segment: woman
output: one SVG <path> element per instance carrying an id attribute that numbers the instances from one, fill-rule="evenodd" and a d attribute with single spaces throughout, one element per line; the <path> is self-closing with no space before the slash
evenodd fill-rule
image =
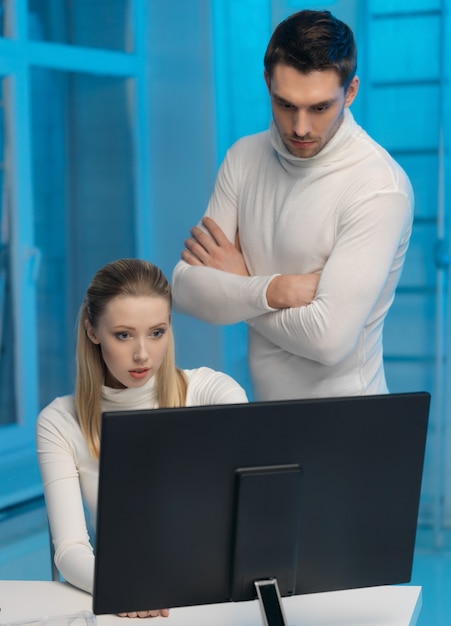
<path id="1" fill-rule="evenodd" d="M 160 269 L 148 262 L 136 259 L 120 259 L 106 265 L 97 272 L 88 288 L 79 315 L 77 346 L 77 371 L 75 395 L 57 398 L 41 411 L 37 421 L 37 451 L 44 488 L 47 510 L 55 551 L 55 564 L 65 580 L 89 593 L 93 592 L 94 554 L 88 531 L 95 528 L 97 497 L 101 413 L 107 411 L 247 402 L 245 391 L 228 375 L 203 367 L 191 370 L 181 370 L 175 366 L 174 343 L 171 322 L 172 295 L 170 285 Z M 167 614 L 167 609 L 127 614 L 132 618 Z"/>

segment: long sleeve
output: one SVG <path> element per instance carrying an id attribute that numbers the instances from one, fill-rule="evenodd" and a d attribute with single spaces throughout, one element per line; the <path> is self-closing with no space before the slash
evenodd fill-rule
<path id="1" fill-rule="evenodd" d="M 174 299 L 178 310 L 214 324 L 228 324 L 244 321 L 248 324 L 249 362 L 256 400 L 387 392 L 382 355 L 382 336 L 385 317 L 393 301 L 411 235 L 414 202 L 412 187 L 403 169 L 356 124 L 350 111 L 346 110 L 343 122 L 334 136 L 316 156 L 304 160 L 290 155 L 273 123 L 268 132 L 242 138 L 230 148 L 219 171 L 213 193 L 206 211 L 233 242 L 237 232 L 250 277 L 246 278 L 207 268 L 178 263 L 173 274 Z M 277 310 L 268 306 L 266 295 L 268 285 L 276 275 L 307 274 L 314 272 L 321 274 L 314 301 L 308 306 Z"/>
<path id="2" fill-rule="evenodd" d="M 174 292 L 174 301 L 175 309 L 196 317 L 204 321 L 214 324 L 232 324 L 243 321 L 273 310 L 267 305 L 266 296 L 266 290 L 273 276 L 257 276 L 245 277 L 206 267 L 191 266 L 181 260 L 175 268 L 172 281 Z"/>
<path id="3" fill-rule="evenodd" d="M 281 310 L 263 315 L 248 321 L 249 325 L 274 344 L 290 353 L 328 365 L 337 364 L 354 350 L 366 324 L 377 324 L 391 304 L 410 236 L 412 217 L 409 197 L 402 193 L 386 192 L 365 198 L 359 206 L 354 206 L 342 220 L 335 245 L 323 268 L 315 299 L 309 306 Z M 382 306 L 376 306 L 379 300 Z"/>
<path id="4" fill-rule="evenodd" d="M 93 592 L 95 556 L 88 531 L 94 532 L 96 523 L 99 461 L 92 457 L 80 429 L 76 416 L 73 396 L 67 396 L 56 399 L 41 411 L 38 417 L 36 430 L 37 450 L 49 522 L 55 550 L 55 563 L 63 578 L 73 585 L 89 593 Z M 204 367 L 185 371 L 188 381 L 186 405 L 228 404 L 248 402 L 243 388 L 227 374 Z M 140 388 L 116 389 L 102 387 L 102 411 L 154 409 L 158 405 L 154 377 Z"/>
<path id="5" fill-rule="evenodd" d="M 58 402 L 48 407 L 39 415 L 37 425 L 37 449 L 45 496 L 48 517 L 55 549 L 55 564 L 65 580 L 77 587 L 91 593 L 93 589 L 94 569 L 94 555 L 87 528 L 80 484 L 80 474 L 75 461 L 76 451 L 73 444 L 74 440 L 72 435 L 77 426 L 74 419 L 63 409 Z M 87 449 L 82 461 L 89 485 L 88 490 L 97 490 L 96 462 L 94 459 L 90 460 Z M 77 436 L 76 441 L 83 447 L 83 440 Z M 73 427 L 70 423 L 71 418 L 74 422 Z"/>
<path id="6" fill-rule="evenodd" d="M 266 296 L 267 287 L 276 273 L 261 274 L 253 271 L 253 258 L 244 251 L 244 256 L 252 276 L 245 277 L 205 267 L 191 266 L 183 261 L 179 262 L 174 269 L 172 283 L 175 308 L 212 324 L 231 324 L 247 320 L 273 310 L 267 303 Z M 236 147 L 228 152 L 218 174 L 214 190 L 205 214 L 217 222 L 230 241 L 234 241 L 239 226 L 238 221 L 239 187 L 241 180 L 241 161 L 240 142 Z"/>

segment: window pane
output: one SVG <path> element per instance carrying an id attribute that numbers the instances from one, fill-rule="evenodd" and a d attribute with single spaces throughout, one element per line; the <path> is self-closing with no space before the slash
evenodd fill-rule
<path id="1" fill-rule="evenodd" d="M 58 395 L 73 392 L 75 330 L 77 313 L 87 285 L 93 274 L 101 265 L 115 258 L 135 255 L 132 130 L 128 112 L 133 111 L 131 81 L 103 76 L 60 72 L 35 68 L 32 72 L 33 176 L 36 245 L 41 251 L 41 265 L 38 284 L 38 328 L 41 407 Z"/>
<path id="2" fill-rule="evenodd" d="M 112 50 L 132 51 L 133 46 L 129 31 L 129 18 L 131 7 L 131 0 L 28 0 L 29 20 L 29 35 L 30 39 Z"/>
<path id="3" fill-rule="evenodd" d="M 3 90 L 3 78 L 0 82 L 1 97 L 0 102 L 0 390 L 0 425 L 11 423 L 15 422 L 14 387 L 14 334 L 12 308 L 11 277 L 10 272 L 10 208 L 4 155 L 5 135 Z"/>
<path id="4" fill-rule="evenodd" d="M 394 82 L 439 80 L 441 60 L 438 55 L 432 54 L 425 56 L 423 50 L 434 50 L 440 38 L 441 20 L 440 15 L 403 15 L 398 13 L 392 18 L 373 20 L 370 25 L 369 36 L 372 44 L 369 48 L 369 71 L 373 81 Z M 402 41 L 403 45 L 398 47 L 390 59 L 390 63 L 381 62 L 381 51 L 386 41 Z"/>
<path id="5" fill-rule="evenodd" d="M 425 11 L 435 10 L 441 8 L 441 0 L 370 0 L 369 5 L 370 10 L 374 13 L 397 13 L 404 12 Z"/>

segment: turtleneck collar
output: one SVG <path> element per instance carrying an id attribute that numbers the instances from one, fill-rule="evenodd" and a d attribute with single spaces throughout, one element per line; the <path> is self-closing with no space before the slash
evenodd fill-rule
<path id="1" fill-rule="evenodd" d="M 106 386 L 102 386 L 101 401 L 103 411 L 116 410 L 129 410 L 151 408 L 157 408 L 157 392 L 155 378 L 154 376 L 142 386 L 135 388 L 115 389 Z"/>
<path id="2" fill-rule="evenodd" d="M 296 169 L 328 164 L 337 160 L 341 160 L 342 150 L 345 146 L 352 131 L 356 125 L 352 114 L 348 107 L 344 111 L 343 121 L 333 137 L 319 153 L 313 157 L 303 158 L 292 155 L 288 150 L 283 142 L 274 120 L 271 121 L 270 128 L 270 137 L 272 145 L 276 152 L 283 167 L 289 171 Z"/>

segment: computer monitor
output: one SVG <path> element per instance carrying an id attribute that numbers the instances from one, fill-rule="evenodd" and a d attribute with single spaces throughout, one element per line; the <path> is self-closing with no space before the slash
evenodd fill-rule
<path id="1" fill-rule="evenodd" d="M 242 404 L 103 413 L 102 422 L 93 612 L 101 614 L 255 599 L 268 590 L 276 580 L 275 592 L 269 591 L 269 604 L 283 596 L 408 582 L 411 578 L 430 400 L 428 392 L 265 402 Z"/>

